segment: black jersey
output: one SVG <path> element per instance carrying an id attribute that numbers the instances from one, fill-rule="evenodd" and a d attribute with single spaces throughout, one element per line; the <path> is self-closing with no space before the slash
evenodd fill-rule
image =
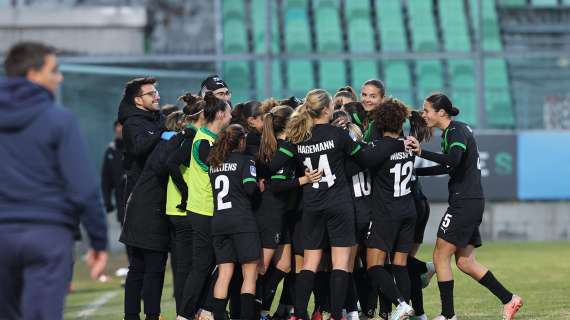
<path id="1" fill-rule="evenodd" d="M 395 217 L 402 217 L 416 215 L 415 210 L 411 182 L 414 165 L 414 157 L 412 153 L 405 150 L 403 140 L 389 137 L 384 137 L 374 142 L 374 148 L 381 148 L 382 154 L 373 161 L 371 171 L 373 178 L 372 202 L 381 214 L 388 215 Z"/>
<path id="2" fill-rule="evenodd" d="M 257 232 L 256 222 L 252 210 L 250 195 L 257 189 L 256 171 L 256 167 L 252 157 L 241 153 L 231 153 L 223 164 L 217 167 L 210 167 L 209 172 L 210 181 L 212 186 L 214 205 L 214 214 L 212 222 L 212 234 L 228 234 L 244 232 Z"/>
<path id="3" fill-rule="evenodd" d="M 318 124 L 313 127 L 311 138 L 293 147 L 289 146 L 288 150 L 284 147 L 280 147 L 279 151 L 283 153 L 289 152 L 290 157 L 296 156 L 297 160 L 305 168 L 312 170 L 317 169 L 322 173 L 321 181 L 310 184 L 303 185 L 303 208 L 309 210 L 323 210 L 337 205 L 337 204 L 351 201 L 350 191 L 348 185 L 345 170 L 345 159 L 350 156 L 356 154 L 361 148 L 350 136 L 348 132 L 339 127 L 328 124 Z"/>
<path id="4" fill-rule="evenodd" d="M 463 122 L 451 121 L 450 125 L 443 131 L 441 145 L 443 154 L 448 154 L 452 148 L 456 147 L 462 150 L 463 154 L 458 165 L 449 169 L 450 180 L 448 184 L 450 199 L 469 199 L 484 198 L 481 181 L 481 169 L 478 148 L 471 128 Z"/>

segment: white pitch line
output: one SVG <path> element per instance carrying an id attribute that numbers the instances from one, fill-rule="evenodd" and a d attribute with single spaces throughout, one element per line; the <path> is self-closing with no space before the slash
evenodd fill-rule
<path id="1" fill-rule="evenodd" d="M 86 318 L 90 316 L 110 300 L 119 294 L 119 291 L 114 291 L 112 292 L 108 292 L 104 294 L 97 299 L 92 303 L 88 305 L 84 309 L 79 312 L 77 317 L 80 318 Z"/>

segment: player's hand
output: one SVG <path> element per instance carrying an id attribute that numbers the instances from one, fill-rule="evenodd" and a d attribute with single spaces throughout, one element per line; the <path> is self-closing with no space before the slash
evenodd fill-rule
<path id="1" fill-rule="evenodd" d="M 404 142 L 406 150 L 410 151 L 416 154 L 417 155 L 421 155 L 421 145 L 418 140 L 414 137 L 412 136 L 408 136 Z"/>
<path id="2" fill-rule="evenodd" d="M 91 270 L 90 275 L 93 280 L 97 280 L 101 274 L 102 275 L 107 263 L 108 255 L 106 251 L 96 251 L 90 248 L 87 253 L 86 260 L 86 264 Z"/>
<path id="3" fill-rule="evenodd" d="M 344 129 L 347 129 L 347 123 L 348 123 L 346 119 L 342 117 L 340 117 L 336 119 L 332 122 L 332 125 L 340 127 Z"/>
<path id="4" fill-rule="evenodd" d="M 318 182 L 321 180 L 322 176 L 321 172 L 319 170 L 315 169 L 316 170 L 306 170 L 305 172 L 305 176 L 308 176 L 310 183 L 313 183 Z"/>
<path id="5" fill-rule="evenodd" d="M 264 192 L 265 190 L 265 179 L 260 179 L 258 183 L 258 185 L 260 192 Z"/>

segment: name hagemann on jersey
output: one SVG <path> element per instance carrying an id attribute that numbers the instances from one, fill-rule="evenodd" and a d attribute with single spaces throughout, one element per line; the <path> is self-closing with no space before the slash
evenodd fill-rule
<path id="1" fill-rule="evenodd" d="M 313 145 L 299 145 L 298 148 L 298 152 L 302 154 L 307 154 L 316 153 L 327 150 L 334 149 L 335 145 L 333 140 L 329 140 Z"/>

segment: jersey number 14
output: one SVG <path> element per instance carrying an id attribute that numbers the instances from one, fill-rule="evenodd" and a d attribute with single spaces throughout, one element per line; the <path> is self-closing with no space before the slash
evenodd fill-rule
<path id="1" fill-rule="evenodd" d="M 404 196 L 410 193 L 412 191 L 408 185 L 409 181 L 411 180 L 413 168 L 413 162 L 409 161 L 403 164 L 397 163 L 394 167 L 390 169 L 390 173 L 394 174 L 394 197 L 399 197 Z"/>
<path id="2" fill-rule="evenodd" d="M 312 184 L 312 188 L 319 189 L 319 182 L 326 182 L 329 188 L 334 185 L 334 181 L 336 180 L 336 176 L 331 171 L 327 155 L 325 154 L 319 156 L 318 166 L 318 170 L 322 175 L 321 180 Z M 310 158 L 306 157 L 303 163 L 310 171 L 314 170 Z"/>

